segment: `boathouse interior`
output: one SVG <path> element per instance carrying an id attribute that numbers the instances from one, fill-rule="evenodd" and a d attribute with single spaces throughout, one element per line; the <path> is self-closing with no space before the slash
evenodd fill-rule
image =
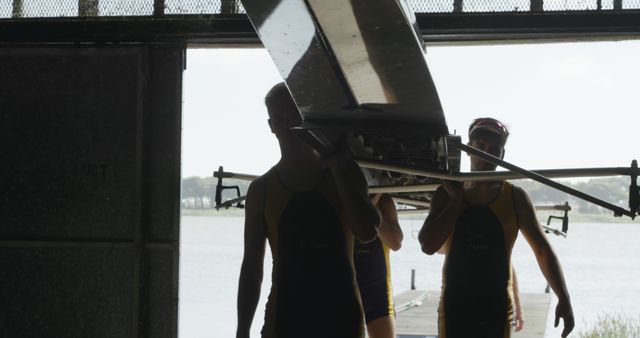
<path id="1" fill-rule="evenodd" d="M 186 48 L 226 48 L 236 46 L 260 46 L 260 41 L 238 0 L 0 0 L 0 120 L 2 165 L 0 175 L 0 337 L 86 337 L 99 338 L 134 337 L 177 338 L 178 313 L 182 74 L 187 65 Z M 553 1 L 549 0 L 409 0 L 426 44 L 490 44 L 633 39 L 640 35 L 640 0 Z"/>

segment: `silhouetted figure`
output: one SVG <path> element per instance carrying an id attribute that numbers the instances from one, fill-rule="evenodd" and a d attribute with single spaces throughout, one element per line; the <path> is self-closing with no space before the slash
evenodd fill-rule
<path id="1" fill-rule="evenodd" d="M 491 181 L 457 182 L 445 181 L 433 196 L 430 212 L 418 236 L 424 252 L 430 255 L 438 251 L 444 252 L 446 256 L 443 272 L 443 285 L 439 313 L 439 336 L 450 338 L 487 338 L 510 337 L 513 318 L 513 284 L 511 260 L 512 249 L 519 232 L 523 234 L 533 251 L 543 273 L 559 300 L 555 315 L 556 327 L 561 317 L 565 321 L 562 337 L 566 337 L 574 328 L 574 319 L 570 299 L 559 262 L 538 222 L 532 202 L 524 190 L 505 181 Z M 500 122 L 490 117 L 474 120 L 469 129 L 469 145 L 499 158 L 503 158 L 505 152 L 504 147 L 509 134 L 507 128 Z M 471 155 L 471 171 L 495 171 L 496 165 Z"/>
<path id="2" fill-rule="evenodd" d="M 372 196 L 372 203 L 377 206 L 381 217 L 381 223 L 378 229 L 378 237 L 370 243 L 363 243 L 356 241 L 354 260 L 365 317 L 368 338 L 395 338 L 395 315 L 392 284 L 391 283 L 390 250 L 396 251 L 400 249 L 403 238 L 403 234 L 399 224 L 395 204 L 391 197 L 387 195 L 376 194 Z"/>
<path id="3" fill-rule="evenodd" d="M 356 239 L 363 242 L 373 241 L 380 218 L 368 195 L 367 183 L 360 169 L 351 157 L 345 143 L 331 159 L 324 159 L 310 146 L 298 138 L 291 128 L 301 125 L 301 117 L 286 86 L 281 83 L 271 89 L 265 100 L 269 115 L 269 124 L 280 145 L 281 159 L 272 169 L 251 183 L 246 200 L 244 256 L 239 280 L 237 338 L 248 338 L 259 297 L 263 273 L 265 241 L 268 240 L 273 259 L 272 286 L 267 304 L 262 337 L 295 338 L 302 337 L 325 338 L 356 338 L 364 336 L 364 323 L 353 264 L 353 246 Z"/>

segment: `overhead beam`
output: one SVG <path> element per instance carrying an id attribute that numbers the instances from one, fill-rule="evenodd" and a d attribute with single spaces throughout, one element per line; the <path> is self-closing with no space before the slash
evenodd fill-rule
<path id="1" fill-rule="evenodd" d="M 161 43 L 174 42 L 180 42 L 214 44 L 222 44 L 261 45 L 259 40 L 251 24 L 244 14 L 189 15 L 165 16 L 157 18 L 147 17 L 108 17 L 74 18 L 40 18 L 36 19 L 24 18 L 13 20 L 0 20 L 0 43 L 78 43 L 95 42 L 99 43 L 108 42 L 157 42 Z"/>
<path id="2" fill-rule="evenodd" d="M 605 11 L 538 12 L 472 13 L 432 14 L 416 14 L 417 21 L 425 41 L 433 43 L 479 43 L 502 42 L 544 42 L 556 40 L 567 40 L 571 41 L 594 40 L 640 39 L 640 11 L 636 10 L 619 12 Z"/>
<path id="3" fill-rule="evenodd" d="M 115 17 L 37 18 L 0 19 L 0 43 L 67 43 L 90 42 L 182 42 L 197 44 L 212 44 L 221 47 L 232 45 L 261 46 L 260 42 L 251 24 L 244 14 L 184 15 L 160 15 L 163 1 L 155 0 L 156 17 Z M 640 10 L 608 11 L 597 11 L 549 12 L 536 13 L 526 12 L 485 13 L 448 13 L 444 14 L 420 13 L 416 14 L 418 24 L 426 43 L 458 44 L 528 42 L 599 40 L 633 39 L 640 38 Z"/>

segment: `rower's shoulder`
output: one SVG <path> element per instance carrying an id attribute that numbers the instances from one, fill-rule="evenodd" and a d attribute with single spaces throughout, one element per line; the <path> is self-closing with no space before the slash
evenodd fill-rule
<path id="1" fill-rule="evenodd" d="M 267 191 L 267 183 L 271 174 L 271 169 L 270 171 L 262 175 L 255 179 L 250 183 L 247 191 L 246 198 L 247 205 L 251 205 L 253 208 L 251 209 L 263 209 L 266 195 Z"/>

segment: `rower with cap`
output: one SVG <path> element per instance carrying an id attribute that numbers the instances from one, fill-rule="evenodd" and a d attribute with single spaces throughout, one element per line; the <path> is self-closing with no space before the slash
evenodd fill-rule
<path id="1" fill-rule="evenodd" d="M 504 180 L 462 182 L 445 181 L 433 196 L 430 212 L 419 234 L 419 239 L 423 252 L 430 255 L 439 251 L 446 255 L 443 271 L 441 299 L 439 309 L 439 337 L 454 338 L 486 338 L 511 337 L 513 317 L 513 277 L 511 261 L 511 253 L 518 233 L 522 233 L 535 255 L 540 269 L 558 298 L 555 316 L 555 326 L 561 317 L 565 323 L 562 337 L 567 337 L 574 327 L 574 318 L 569 295 L 560 264 L 538 221 L 530 198 L 524 190 Z M 505 153 L 504 147 L 509 135 L 508 129 L 498 120 L 491 118 L 478 118 L 470 125 L 468 145 L 502 159 Z M 496 165 L 471 155 L 471 171 L 495 171 Z"/>

